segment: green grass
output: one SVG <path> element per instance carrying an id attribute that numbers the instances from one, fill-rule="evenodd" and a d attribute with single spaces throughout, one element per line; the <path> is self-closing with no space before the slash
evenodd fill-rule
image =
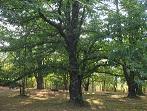
<path id="1" fill-rule="evenodd" d="M 147 111 L 147 98 L 146 96 L 135 99 L 129 99 L 124 97 L 127 96 L 120 93 L 104 93 L 100 92 L 95 94 L 85 94 L 84 96 L 84 100 L 88 102 L 88 104 L 82 107 L 77 107 L 73 106 L 68 103 L 68 96 L 66 93 L 60 92 L 56 93 L 52 92 L 48 92 L 47 90 L 40 90 L 42 91 L 36 90 L 29 90 L 30 97 L 21 97 L 16 95 L 18 95 L 18 91 L 16 90 L 10 90 L 6 88 L 0 88 L 0 111 Z"/>

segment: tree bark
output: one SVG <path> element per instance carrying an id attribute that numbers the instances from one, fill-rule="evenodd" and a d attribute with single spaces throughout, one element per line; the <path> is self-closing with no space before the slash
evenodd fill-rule
<path id="1" fill-rule="evenodd" d="M 26 79 L 25 81 L 26 78 L 23 78 L 21 82 L 20 89 L 20 96 L 26 96 L 26 89 L 25 91 L 26 87 L 25 85 L 26 81 L 25 83 Z"/>
<path id="2" fill-rule="evenodd" d="M 73 75 L 73 72 L 70 76 L 70 83 L 69 88 L 70 98 L 70 102 L 75 104 L 76 105 L 83 104 L 83 100 L 81 86 L 81 78 L 79 74 L 78 76 L 75 72 Z"/>
<path id="3" fill-rule="evenodd" d="M 68 90 L 68 74 L 65 74 L 63 77 L 64 90 Z"/>
<path id="4" fill-rule="evenodd" d="M 77 54 L 78 56 L 77 50 L 77 46 L 80 34 L 81 25 L 79 27 L 79 23 L 82 24 L 83 23 L 80 23 L 81 22 L 83 22 L 83 20 L 79 22 L 79 12 L 80 8 L 80 3 L 78 1 L 74 1 L 72 5 L 71 16 L 69 14 L 65 16 L 68 18 L 67 23 L 66 32 L 67 30 L 65 40 L 67 48 L 66 49 L 68 53 L 69 59 L 69 68 L 70 82 L 69 89 L 70 97 L 70 101 L 72 104 L 79 105 L 83 104 L 82 87 L 81 89 L 82 81 L 82 75 L 79 74 L 79 68 Z"/>
<path id="5" fill-rule="evenodd" d="M 73 2 L 67 1 L 66 6 L 64 6 L 65 11 L 64 9 L 63 13 L 64 12 L 65 19 L 60 20 L 59 19 L 60 23 L 57 23 L 49 19 L 39 10 L 39 14 L 42 19 L 52 26 L 57 29 L 61 36 L 63 37 L 66 44 L 66 49 L 68 53 L 69 63 L 69 69 L 70 83 L 69 87 L 70 101 L 72 103 L 79 105 L 83 102 L 82 93 L 81 85 L 82 81 L 82 77 L 79 73 L 79 69 L 77 55 L 77 44 L 81 33 L 81 29 L 82 23 L 83 25 L 85 11 L 83 7 L 82 16 L 81 13 L 79 13 L 82 8 L 82 6 L 80 2 L 76 0 L 71 1 Z M 61 14 L 61 7 L 59 7 L 58 10 L 60 16 Z M 61 3 L 59 3 L 60 5 L 61 6 Z"/>
<path id="6" fill-rule="evenodd" d="M 82 104 L 83 102 L 82 91 L 81 87 L 82 81 L 82 77 L 79 73 L 79 69 L 77 57 L 77 45 L 76 40 L 74 34 L 70 34 L 72 35 L 68 37 L 68 41 L 66 42 L 67 44 L 67 49 L 69 56 L 69 64 L 70 70 L 69 68 L 70 81 L 69 90 L 70 98 L 70 102 L 76 105 Z"/>
<path id="7" fill-rule="evenodd" d="M 142 84 L 140 84 L 138 83 L 136 91 L 137 95 L 141 96 L 145 95 L 143 92 Z"/>
<path id="8" fill-rule="evenodd" d="M 128 97 L 131 98 L 135 98 L 137 96 L 136 93 L 136 85 L 134 84 L 137 84 L 133 81 L 129 81 L 131 82 L 127 81 L 128 87 Z"/>
<path id="9" fill-rule="evenodd" d="M 89 90 L 90 81 L 90 77 L 88 77 L 84 84 L 84 90 L 87 91 Z"/>
<path id="10" fill-rule="evenodd" d="M 92 93 L 95 91 L 94 80 L 93 76 L 91 79 L 92 85 L 91 84 Z"/>
<path id="11" fill-rule="evenodd" d="M 106 80 L 104 78 L 102 85 L 102 91 L 106 91 Z"/>
<path id="12" fill-rule="evenodd" d="M 123 65 L 123 69 L 126 81 L 127 81 L 128 89 L 128 96 L 126 97 L 133 98 L 137 97 L 136 92 L 136 82 L 134 80 L 134 75 L 133 71 L 127 71 L 130 69 L 127 69 L 126 65 Z"/>
<path id="13" fill-rule="evenodd" d="M 114 92 L 117 92 L 117 85 L 118 79 L 117 81 L 117 76 L 115 76 L 114 85 Z"/>
<path id="14" fill-rule="evenodd" d="M 36 78 L 37 88 L 38 89 L 44 89 L 44 86 L 43 75 L 39 73 L 34 77 Z"/>

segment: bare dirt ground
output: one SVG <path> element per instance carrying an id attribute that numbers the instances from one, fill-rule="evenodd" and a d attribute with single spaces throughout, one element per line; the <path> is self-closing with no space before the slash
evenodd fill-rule
<path id="1" fill-rule="evenodd" d="M 68 94 L 64 92 L 53 92 L 46 90 L 38 90 L 30 89 L 32 90 L 27 90 L 29 95 L 30 96 L 24 97 L 22 97 L 18 96 L 19 92 L 19 90 L 11 90 L 8 88 L 4 87 L 0 87 L 0 111 L 147 111 L 147 96 L 143 96 L 139 98 L 135 99 L 131 99 L 125 98 L 126 95 L 119 93 L 115 93 L 109 92 L 111 93 L 105 92 L 100 92 L 93 94 L 85 94 L 84 96 L 84 100 L 88 102 L 88 104 L 82 107 L 77 107 L 73 106 L 68 103 Z"/>

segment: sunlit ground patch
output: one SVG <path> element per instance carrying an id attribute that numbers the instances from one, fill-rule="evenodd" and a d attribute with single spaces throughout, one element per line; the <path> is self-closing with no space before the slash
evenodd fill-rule
<path id="1" fill-rule="evenodd" d="M 84 107 L 80 107 L 70 106 L 69 102 L 68 104 L 69 96 L 67 93 L 61 92 L 56 92 L 56 93 L 46 90 L 33 90 L 35 89 L 29 90 L 29 95 L 28 97 L 24 97 L 18 96 L 19 92 L 19 90 L 13 90 L 5 89 L 5 90 L 0 92 L 0 111 L 130 111 L 131 108 L 131 111 L 147 111 L 147 97 L 145 96 L 143 96 L 139 99 L 132 99 L 124 98 L 125 95 L 121 93 L 114 93 L 110 92 L 108 93 L 102 92 L 98 92 L 94 94 L 90 93 L 88 94 L 84 94 L 84 100 L 88 102 L 87 103 Z"/>

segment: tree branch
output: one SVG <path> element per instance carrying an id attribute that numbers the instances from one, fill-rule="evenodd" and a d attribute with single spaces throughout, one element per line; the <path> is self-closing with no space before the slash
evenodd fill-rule
<path id="1" fill-rule="evenodd" d="M 50 25 L 57 29 L 60 34 L 64 39 L 66 36 L 63 31 L 63 26 L 62 28 L 61 24 L 55 23 L 57 22 L 51 21 L 49 18 L 48 20 L 46 16 L 45 18 L 45 16 L 39 9 L 38 12 L 41 18 Z"/>
<path id="2" fill-rule="evenodd" d="M 74 3 L 72 5 L 72 17 L 71 21 L 72 29 L 73 31 L 78 28 L 79 18 L 79 14 L 80 6 L 78 1 L 74 1 Z"/>
<path id="3" fill-rule="evenodd" d="M 84 6 L 82 14 L 79 25 L 79 35 L 81 33 L 81 29 L 82 25 L 84 22 L 85 16 L 85 12 L 86 8 Z"/>
<path id="4" fill-rule="evenodd" d="M 59 25 L 55 22 L 51 21 L 51 20 L 46 18 L 44 14 L 39 10 L 40 11 L 38 11 L 41 18 L 46 22 L 52 26 L 58 29 L 59 27 Z"/>
<path id="5" fill-rule="evenodd" d="M 61 11 L 62 1 L 64 0 L 59 0 L 58 4 L 59 2 L 58 7 L 58 13 L 61 17 L 62 12 Z M 59 16 L 58 18 L 60 22 L 61 25 L 63 21 L 62 20 Z"/>

